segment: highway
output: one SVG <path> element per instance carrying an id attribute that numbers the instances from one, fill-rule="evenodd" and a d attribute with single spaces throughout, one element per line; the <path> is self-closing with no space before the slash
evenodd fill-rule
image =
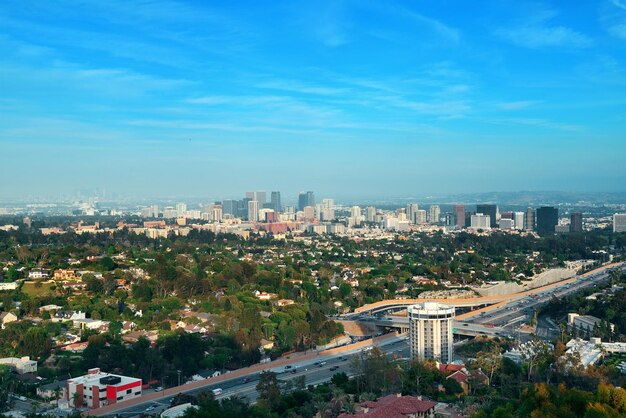
<path id="1" fill-rule="evenodd" d="M 134 417 L 143 414 L 156 414 L 169 407 L 171 399 L 179 393 L 195 394 L 220 387 L 223 391 L 219 397 L 243 396 L 253 403 L 256 399 L 256 386 L 261 371 L 268 370 L 279 372 L 279 380 L 291 379 L 301 376 L 305 376 L 305 385 L 315 385 L 329 380 L 334 373 L 343 372 L 349 373 L 350 356 L 357 356 L 373 344 L 377 346 L 388 356 L 409 357 L 406 335 L 389 335 L 335 349 L 293 356 L 270 363 L 237 370 L 225 375 L 168 389 L 160 393 L 146 393 L 142 397 L 118 404 L 110 405 L 95 410 L 87 411 L 86 415 L 111 417 L 115 416 Z M 616 265 L 610 265 L 579 276 L 518 294 L 497 297 L 493 305 L 457 316 L 454 326 L 458 333 L 469 335 L 506 335 L 514 333 L 514 325 L 523 320 L 539 305 L 547 302 L 553 297 L 563 297 L 608 279 L 608 269 Z M 399 327 L 407 319 L 396 317 L 373 317 L 368 320 L 382 321 L 386 325 L 395 321 Z M 620 263 L 620 268 L 624 271 L 624 265 Z M 286 372 L 285 366 L 291 366 Z M 451 302 L 443 299 L 442 303 Z M 338 365 L 336 370 L 330 369 Z M 294 367 L 296 372 L 292 373 Z"/>
<path id="2" fill-rule="evenodd" d="M 218 377 L 191 383 L 168 389 L 163 392 L 145 394 L 141 397 L 125 402 L 104 407 L 86 412 L 85 415 L 112 417 L 118 416 L 129 417 L 135 417 L 143 414 L 156 415 L 169 407 L 172 398 L 179 393 L 196 394 L 218 388 L 224 390 L 218 399 L 236 396 L 246 397 L 251 402 L 255 402 L 257 397 L 256 388 L 261 370 L 277 372 L 279 381 L 285 381 L 305 376 L 305 386 L 318 384 L 328 381 L 336 373 L 344 372 L 351 376 L 350 362 L 351 356 L 359 356 L 373 345 L 360 343 L 351 345 L 339 350 L 329 350 L 329 354 L 322 353 L 297 357 L 239 370 Z M 405 336 L 390 335 L 386 338 L 380 339 L 375 345 L 390 356 L 409 358 L 409 348 Z"/>

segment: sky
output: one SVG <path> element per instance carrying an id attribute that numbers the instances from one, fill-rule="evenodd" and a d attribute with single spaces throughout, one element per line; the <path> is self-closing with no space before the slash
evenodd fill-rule
<path id="1" fill-rule="evenodd" d="M 3 0 L 0 4 L 0 198 L 64 193 L 93 188 L 134 196 L 240 196 L 247 190 L 315 191 L 318 196 L 392 196 L 527 190 L 626 191 L 626 0 L 529 2 L 421 0 L 403 1 L 141 1 Z"/>

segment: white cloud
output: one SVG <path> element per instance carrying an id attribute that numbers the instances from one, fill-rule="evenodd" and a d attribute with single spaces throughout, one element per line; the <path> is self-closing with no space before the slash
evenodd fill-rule
<path id="1" fill-rule="evenodd" d="M 583 48 L 588 47 L 592 45 L 592 40 L 587 35 L 565 26 L 552 24 L 549 22 L 557 15 L 554 11 L 547 9 L 537 10 L 532 16 L 530 16 L 524 19 L 518 24 L 511 27 L 497 29 L 496 34 L 502 38 L 522 47 L 533 48 L 558 47 Z"/>

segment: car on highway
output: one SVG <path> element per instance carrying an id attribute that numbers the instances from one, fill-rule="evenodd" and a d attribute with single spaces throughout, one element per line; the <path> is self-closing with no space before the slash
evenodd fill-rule
<path id="1" fill-rule="evenodd" d="M 335 365 L 336 366 L 332 366 L 330 369 L 330 371 L 334 371 L 339 369 L 339 366 Z"/>
<path id="2" fill-rule="evenodd" d="M 215 388 L 217 389 L 213 389 L 212 392 L 214 396 L 218 396 L 222 394 L 223 392 L 224 391 L 220 388 Z"/>
<path id="3" fill-rule="evenodd" d="M 318 367 L 322 367 L 326 365 L 326 362 L 325 361 L 321 361 L 320 363 L 319 361 Z"/>
<path id="4" fill-rule="evenodd" d="M 163 387 L 159 386 L 157 387 L 155 387 L 154 390 L 156 392 L 161 392 L 163 389 Z"/>
<path id="5" fill-rule="evenodd" d="M 148 406 L 145 410 L 145 412 L 148 412 L 153 410 L 156 408 L 152 405 Z"/>
<path id="6" fill-rule="evenodd" d="M 247 376 L 242 379 L 242 383 L 247 383 L 251 381 L 251 377 Z"/>

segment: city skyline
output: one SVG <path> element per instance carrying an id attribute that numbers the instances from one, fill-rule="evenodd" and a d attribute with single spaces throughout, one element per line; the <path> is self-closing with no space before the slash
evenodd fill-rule
<path id="1" fill-rule="evenodd" d="M 80 188 L 105 188 L 124 195 L 225 196 L 265 184 L 289 194 L 312 189 L 329 196 L 372 197 L 512 191 L 625 191 L 626 167 L 623 163 L 626 148 L 622 135 L 625 90 L 626 4 L 617 0 L 571 6 L 558 2 L 523 4 L 504 2 L 430 4 L 325 2 L 316 7 L 302 3 L 286 2 L 269 5 L 157 1 L 137 6 L 115 1 L 96 4 L 65 0 L 54 4 L 5 2 L 0 6 L 0 47 L 3 51 L 0 132 L 0 198 L 42 194 L 66 194 Z"/>

